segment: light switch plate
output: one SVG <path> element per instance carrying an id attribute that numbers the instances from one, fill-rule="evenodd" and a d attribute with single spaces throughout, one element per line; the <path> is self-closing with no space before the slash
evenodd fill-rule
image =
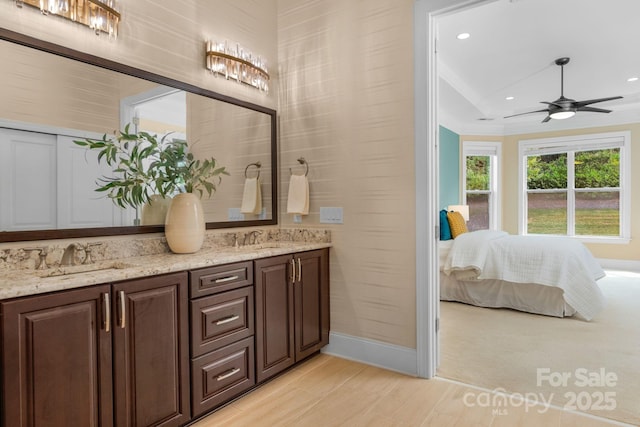
<path id="1" fill-rule="evenodd" d="M 320 207 L 320 223 L 337 224 L 343 224 L 343 207 Z"/>

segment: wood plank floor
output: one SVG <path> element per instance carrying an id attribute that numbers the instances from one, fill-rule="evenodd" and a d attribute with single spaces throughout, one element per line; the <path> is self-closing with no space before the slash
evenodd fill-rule
<path id="1" fill-rule="evenodd" d="M 518 402 L 500 407 L 482 404 L 482 398 L 488 396 L 486 391 L 441 379 L 424 380 L 328 355 L 320 354 L 213 414 L 195 423 L 192 427 L 247 426 L 360 426 L 364 427 L 391 426 L 530 426 L 595 427 L 616 425 L 620 424 L 542 406 L 526 408 Z M 504 398 L 496 402 L 505 402 Z"/>

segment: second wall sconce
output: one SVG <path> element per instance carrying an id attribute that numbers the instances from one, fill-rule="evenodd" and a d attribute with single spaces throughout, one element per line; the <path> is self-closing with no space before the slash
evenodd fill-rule
<path id="1" fill-rule="evenodd" d="M 231 47 L 226 41 L 222 43 L 206 41 L 206 68 L 211 71 L 214 75 L 221 75 L 228 79 L 236 80 L 237 82 L 247 84 L 267 93 L 268 87 L 269 75 L 267 71 L 266 62 L 260 56 L 256 56 L 238 45 Z"/>

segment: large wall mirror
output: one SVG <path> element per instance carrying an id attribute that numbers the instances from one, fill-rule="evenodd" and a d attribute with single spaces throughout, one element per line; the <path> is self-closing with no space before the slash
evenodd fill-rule
<path id="1" fill-rule="evenodd" d="M 214 158 L 229 171 L 212 197 L 202 199 L 208 228 L 221 228 L 277 224 L 277 158 L 276 111 L 117 63 L 69 49 L 0 28 L 0 133 L 0 242 L 162 232 L 162 221 L 145 222 L 141 209 L 121 209 L 95 190 L 97 178 L 112 173 L 98 163 L 96 154 L 74 144 L 74 140 L 112 135 L 129 123 L 129 129 L 187 140 L 195 157 Z M 262 208 L 252 213 L 241 213 L 245 180 L 260 175 Z"/>

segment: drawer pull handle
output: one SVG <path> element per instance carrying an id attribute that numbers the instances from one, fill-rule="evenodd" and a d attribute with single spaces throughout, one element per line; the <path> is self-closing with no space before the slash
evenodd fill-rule
<path id="1" fill-rule="evenodd" d="M 231 370 L 224 374 L 219 375 L 216 379 L 217 381 L 221 381 L 226 379 L 240 372 L 240 370 L 239 368 L 235 368 Z"/>
<path id="2" fill-rule="evenodd" d="M 236 280 L 240 277 L 236 275 L 232 276 L 230 276 L 222 278 L 217 279 L 216 278 L 215 283 L 222 283 L 230 281 Z"/>
<path id="3" fill-rule="evenodd" d="M 232 316 L 216 321 L 216 325 L 221 325 L 232 322 L 239 319 L 239 315 L 232 315 Z"/>

